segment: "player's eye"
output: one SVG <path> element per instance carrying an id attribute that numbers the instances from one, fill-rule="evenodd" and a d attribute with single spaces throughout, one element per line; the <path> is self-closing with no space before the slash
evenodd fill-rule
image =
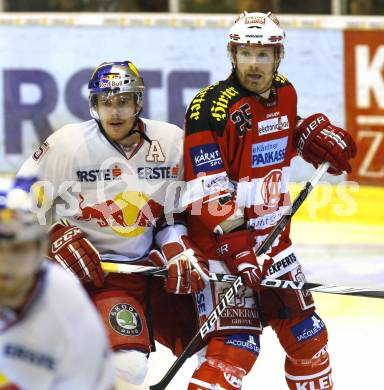
<path id="1" fill-rule="evenodd" d="M 130 104 L 131 100 L 131 98 L 125 97 L 120 97 L 119 101 L 118 102 L 120 106 L 125 106 Z"/>
<path id="2" fill-rule="evenodd" d="M 100 104 L 105 107 L 110 107 L 111 105 L 111 99 L 107 99 L 109 98 L 105 99 L 101 99 L 100 101 Z"/>

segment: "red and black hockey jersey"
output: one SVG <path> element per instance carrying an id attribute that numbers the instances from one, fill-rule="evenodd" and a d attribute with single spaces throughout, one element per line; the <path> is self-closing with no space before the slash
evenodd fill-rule
<path id="1" fill-rule="evenodd" d="M 215 244 L 212 232 L 212 223 L 206 217 L 210 203 L 207 199 L 223 192 L 230 192 L 238 208 L 244 209 L 245 227 L 253 231 L 257 244 L 261 243 L 289 205 L 288 184 L 291 160 L 297 154 L 292 140 L 297 118 L 297 96 L 294 88 L 285 77 L 278 75 L 274 76 L 270 97 L 265 99 L 241 87 L 233 73 L 228 79 L 209 86 L 200 91 L 191 102 L 186 114 L 185 123 L 186 134 L 184 155 L 186 190 L 183 196 L 183 203 L 191 208 L 189 223 L 190 234 L 210 256 L 214 256 L 213 248 Z M 275 244 L 275 251 L 279 251 L 290 245 L 288 226 Z M 216 224 L 228 218 L 230 213 L 224 211 L 214 218 Z"/>

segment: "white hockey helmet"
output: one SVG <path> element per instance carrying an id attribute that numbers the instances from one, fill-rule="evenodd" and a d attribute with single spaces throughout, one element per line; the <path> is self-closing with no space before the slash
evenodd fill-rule
<path id="1" fill-rule="evenodd" d="M 0 247 L 34 241 L 39 242 L 44 242 L 47 235 L 47 227 L 39 223 L 37 216 L 33 210 L 34 195 L 32 192 L 32 185 L 36 182 L 36 178 L 16 178 L 10 174 L 0 174 Z"/>
<path id="2" fill-rule="evenodd" d="M 237 46 L 270 46 L 275 47 L 275 52 L 279 61 L 284 57 L 284 43 L 285 33 L 280 26 L 278 19 L 271 12 L 265 13 L 254 12 L 250 13 L 244 11 L 238 18 L 230 30 L 229 35 L 228 51 L 230 55 L 232 63 L 234 64 L 234 60 L 235 50 Z"/>

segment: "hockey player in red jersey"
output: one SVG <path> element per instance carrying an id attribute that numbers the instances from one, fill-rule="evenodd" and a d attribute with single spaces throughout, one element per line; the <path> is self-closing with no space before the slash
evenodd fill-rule
<path id="1" fill-rule="evenodd" d="M 171 349 L 176 354 L 182 350 L 196 328 L 192 296 L 187 294 L 200 291 L 205 285 L 204 278 L 208 279 L 205 259 L 196 252 L 185 251 L 193 246 L 186 236 L 187 230 L 181 215 L 174 215 L 172 210 L 165 210 L 169 188 L 183 177 L 183 130 L 174 125 L 140 117 L 144 95 L 144 81 L 131 61 L 103 63 L 96 68 L 89 82 L 89 100 L 92 119 L 83 123 L 67 125 L 52 134 L 38 151 L 25 162 L 18 174 L 39 177 L 52 187 L 52 210 L 56 220 L 63 216 L 57 204 L 68 199 L 70 184 L 72 197 L 67 204 L 66 221 L 58 220 L 50 229 L 50 256 L 82 281 L 103 319 L 114 351 L 114 360 L 118 376 L 127 383 L 138 385 L 143 381 L 147 371 L 148 356 L 155 339 Z M 103 274 L 102 260 L 142 264 L 167 265 L 168 277 L 165 281 L 166 294 L 161 278 L 149 278 L 141 275 Z"/>
<path id="2" fill-rule="evenodd" d="M 263 241 L 290 204 L 288 189 L 291 159 L 298 154 L 316 167 L 327 160 L 332 166 L 329 171 L 334 174 L 352 171 L 348 161 L 356 155 L 355 143 L 346 131 L 332 124 L 325 114 L 315 114 L 303 119 L 297 117 L 297 96 L 294 88 L 285 77 L 276 73 L 284 52 L 284 32 L 273 14 L 243 12 L 230 30 L 228 48 L 233 70 L 229 78 L 204 88 L 192 101 L 186 114 L 185 165 L 186 189 L 183 202 L 189 209 L 189 233 L 210 258 L 210 269 L 215 272 L 230 272 L 242 276 L 245 286 L 236 297 L 233 304 L 224 311 L 208 336 L 206 348 L 202 350 L 202 359 L 190 382 L 189 390 L 218 388 L 241 389 L 242 378 L 250 371 L 258 356 L 260 348 L 259 337 L 264 326 L 271 325 L 286 353 L 285 370 L 286 381 L 290 389 L 332 389 L 331 367 L 327 347 L 328 334 L 325 324 L 316 313 L 311 294 L 299 291 L 260 288 L 259 283 L 264 277 L 303 280 L 304 276 L 290 239 L 289 224 L 273 244 L 268 256 L 255 257 L 254 251 Z M 227 284 L 213 283 L 196 296 L 201 323 L 226 292 Z"/>

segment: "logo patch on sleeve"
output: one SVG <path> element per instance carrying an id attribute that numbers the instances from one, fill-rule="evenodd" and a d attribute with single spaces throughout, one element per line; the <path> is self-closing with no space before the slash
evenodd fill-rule
<path id="1" fill-rule="evenodd" d="M 259 337 L 258 335 L 242 334 L 235 334 L 225 337 L 225 339 L 224 344 L 243 349 L 253 353 L 258 356 L 260 351 L 260 342 Z"/>
<path id="2" fill-rule="evenodd" d="M 288 137 L 284 137 L 276 140 L 252 144 L 252 168 L 258 168 L 272 165 L 280 163 L 284 161 L 287 147 Z"/>
<path id="3" fill-rule="evenodd" d="M 324 323 L 318 315 L 315 312 L 313 315 L 305 319 L 296 325 L 291 328 L 291 330 L 297 341 L 298 342 L 302 342 L 312 338 L 316 336 L 326 328 Z"/>
<path id="4" fill-rule="evenodd" d="M 33 160 L 35 160 L 38 164 L 45 153 L 46 153 L 50 146 L 47 141 L 46 143 L 46 141 L 40 145 L 38 149 L 34 152 L 32 156 Z"/>
<path id="5" fill-rule="evenodd" d="M 191 148 L 190 152 L 193 168 L 195 174 L 202 172 L 212 171 L 213 170 L 222 169 L 224 166 L 221 155 L 217 145 L 213 143 Z"/>

